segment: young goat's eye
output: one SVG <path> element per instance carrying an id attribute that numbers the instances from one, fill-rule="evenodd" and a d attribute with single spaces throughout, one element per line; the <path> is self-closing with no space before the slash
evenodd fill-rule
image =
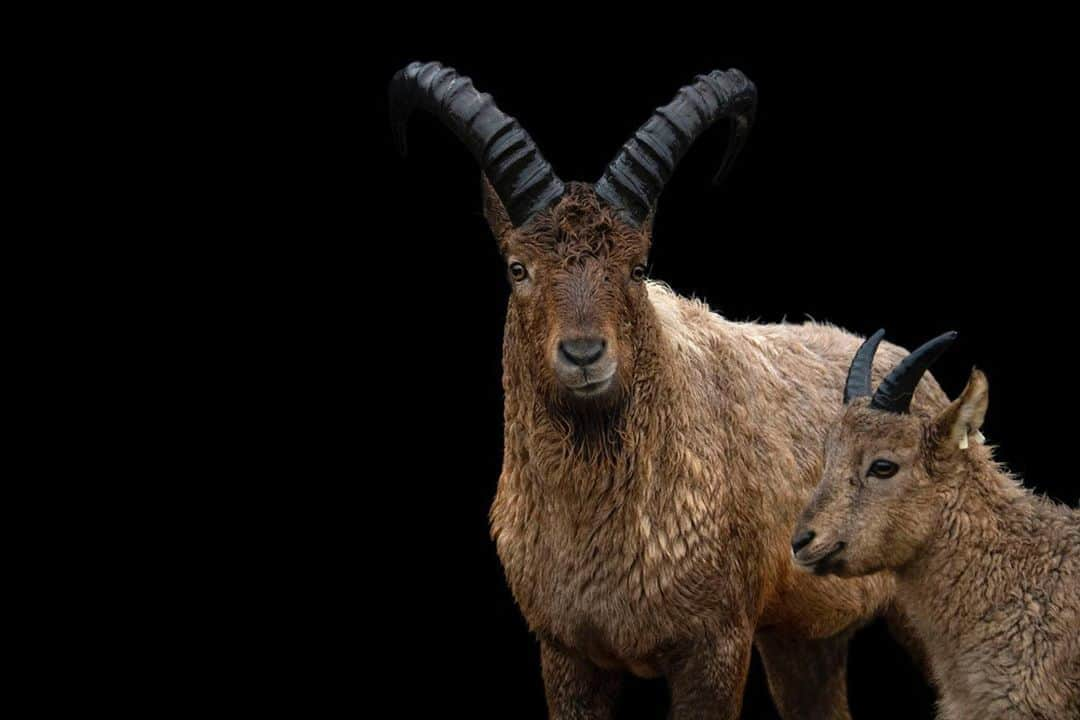
<path id="1" fill-rule="evenodd" d="M 636 265 L 632 270 L 631 276 L 633 280 L 639 282 L 644 280 L 646 275 L 646 268 L 642 265 Z"/>
<path id="2" fill-rule="evenodd" d="M 518 282 L 525 280 L 528 276 L 528 272 L 523 264 L 518 262 L 512 262 L 509 267 L 509 272 L 513 281 Z"/>
<path id="3" fill-rule="evenodd" d="M 898 472 L 899 467 L 896 463 L 882 459 L 876 459 L 871 464 L 868 472 L 868 476 L 872 476 L 877 478 L 884 479 L 890 478 Z"/>

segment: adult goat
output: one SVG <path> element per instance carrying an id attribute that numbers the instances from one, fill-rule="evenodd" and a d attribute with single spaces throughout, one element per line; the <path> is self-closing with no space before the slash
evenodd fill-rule
<path id="1" fill-rule="evenodd" d="M 751 126 L 756 103 L 755 86 L 737 69 L 700 76 L 643 124 L 594 185 L 561 181 L 522 127 L 454 70 L 436 63 L 413 63 L 395 75 L 390 86 L 390 120 L 403 152 L 407 119 L 415 107 L 435 114 L 461 139 L 484 169 L 484 212 L 507 264 L 511 290 L 504 339 L 505 441 L 503 467 L 490 517 L 493 537 L 515 600 L 538 639 L 549 710 L 552 718 L 608 718 L 624 672 L 669 680 L 673 718 L 737 718 L 753 643 L 761 652 L 774 698 L 784 718 L 848 718 L 845 678 L 848 631 L 890 605 L 894 582 L 885 576 L 843 581 L 793 571 L 788 538 L 820 472 L 821 449 L 857 337 L 830 326 L 732 323 L 644 276 L 655 204 L 666 182 L 696 137 L 722 118 L 730 121 L 730 139 L 720 172 L 729 168 Z M 939 410 L 947 402 L 939 388 L 928 382 L 915 404 Z M 902 351 L 890 345 L 882 355 L 899 361 Z"/>

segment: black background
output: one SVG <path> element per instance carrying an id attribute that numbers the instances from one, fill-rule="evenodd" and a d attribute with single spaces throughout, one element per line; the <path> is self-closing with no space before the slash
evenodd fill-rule
<path id="1" fill-rule="evenodd" d="M 738 66 L 759 88 L 759 113 L 749 142 L 723 187 L 708 187 L 727 138 L 719 128 L 698 140 L 663 193 L 656 219 L 649 273 L 733 319 L 827 321 L 863 335 L 885 326 L 889 339 L 910 348 L 947 329 L 959 330 L 960 340 L 933 371 L 951 397 L 960 391 L 973 364 L 988 372 L 992 396 L 984 433 L 1027 486 L 1074 505 L 1080 486 L 1071 471 L 1072 425 L 1065 417 L 1071 404 L 1074 277 L 1072 255 L 1075 149 L 1069 67 L 1050 40 L 1030 35 L 1022 49 L 1011 34 L 975 43 L 975 31 L 932 46 L 915 35 L 883 49 L 870 34 L 857 46 L 808 39 L 796 44 L 668 40 L 662 52 L 642 42 L 634 52 L 616 52 L 606 41 L 552 34 L 540 41 L 496 35 L 389 33 L 368 66 L 372 81 L 361 90 L 361 113 L 373 123 L 364 143 L 361 191 L 371 202 L 361 223 L 361 260 L 351 277 L 359 310 L 347 334 L 359 338 L 372 368 L 357 374 L 369 416 L 387 433 L 386 461 L 365 483 L 377 483 L 386 503 L 366 504 L 364 521 L 378 530 L 361 564 L 377 566 L 378 612 L 368 612 L 379 658 L 410 689 L 395 697 L 407 707 L 430 703 L 469 717 L 545 718 L 536 644 L 512 601 L 488 534 L 487 515 L 501 465 L 501 336 L 508 291 L 504 267 L 480 212 L 480 174 L 465 149 L 431 117 L 418 113 L 410 124 L 410 156 L 402 161 L 393 150 L 386 121 L 385 82 L 410 60 L 439 60 L 456 68 L 522 122 L 562 178 L 593 181 L 633 131 L 697 73 Z M 857 635 L 850 654 L 849 693 L 854 717 L 930 718 L 933 695 L 878 623 Z M 620 717 L 662 718 L 666 694 L 662 682 L 633 681 Z M 755 656 L 744 706 L 745 718 L 776 718 Z"/>

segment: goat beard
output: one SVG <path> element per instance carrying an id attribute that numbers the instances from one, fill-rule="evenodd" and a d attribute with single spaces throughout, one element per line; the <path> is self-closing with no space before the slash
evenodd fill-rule
<path id="1" fill-rule="evenodd" d="M 621 446 L 630 397 L 627 391 L 628 381 L 619 371 L 612 388 L 601 396 L 585 398 L 576 397 L 568 389 L 560 388 L 548 395 L 547 412 L 553 422 L 565 435 L 567 440 L 576 448 L 609 454 Z"/>
<path id="2" fill-rule="evenodd" d="M 610 457 L 618 454 L 625 444 L 625 428 L 634 403 L 635 371 L 643 354 L 643 343 L 638 337 L 630 341 L 632 349 L 628 357 L 620 357 L 612 386 L 605 394 L 589 397 L 579 397 L 559 382 L 549 365 L 541 348 L 529 348 L 528 354 L 504 353 L 504 380 L 507 384 L 507 392 L 515 394 L 515 403 L 521 403 L 530 408 L 533 420 L 561 435 L 569 445 L 590 455 Z"/>

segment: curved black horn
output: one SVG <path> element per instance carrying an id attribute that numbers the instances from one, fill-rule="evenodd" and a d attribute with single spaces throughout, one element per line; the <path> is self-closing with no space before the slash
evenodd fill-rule
<path id="1" fill-rule="evenodd" d="M 757 95 L 755 85 L 736 68 L 697 76 L 694 83 L 682 88 L 671 103 L 657 109 L 651 117 L 622 148 L 595 186 L 596 193 L 609 204 L 619 209 L 624 217 L 635 226 L 641 226 L 654 209 L 658 198 L 677 165 L 697 137 L 721 118 L 731 117 L 731 129 L 727 148 L 714 182 L 718 182 L 730 166 L 744 143 L 753 121 Z"/>
<path id="2" fill-rule="evenodd" d="M 912 352 L 892 370 L 879 386 L 872 399 L 871 407 L 889 412 L 904 413 L 908 411 L 914 392 L 924 373 L 956 339 L 959 334 L 951 330 L 927 342 Z"/>
<path id="3" fill-rule="evenodd" d="M 855 354 L 849 369 L 844 391 L 843 401 L 846 406 L 855 398 L 870 396 L 872 391 L 871 376 L 873 361 L 877 348 L 885 333 L 884 329 L 880 329 L 864 341 Z"/>
<path id="4" fill-rule="evenodd" d="M 400 153 L 407 154 L 406 131 L 409 116 L 417 106 L 437 116 L 464 143 L 481 166 L 507 211 L 514 226 L 520 226 L 537 212 L 547 207 L 564 193 L 564 186 L 517 120 L 499 110 L 489 94 L 477 92 L 470 79 L 437 62 L 422 63 L 413 62 L 393 76 L 389 86 L 389 113 L 392 127 Z"/>

